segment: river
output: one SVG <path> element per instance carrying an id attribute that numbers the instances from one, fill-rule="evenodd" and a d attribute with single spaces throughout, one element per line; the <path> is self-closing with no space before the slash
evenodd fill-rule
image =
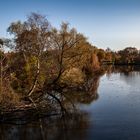
<path id="1" fill-rule="evenodd" d="M 76 98 L 77 97 L 72 97 L 76 100 L 77 98 L 77 104 L 78 108 L 82 113 L 68 119 L 66 118 L 59 119 L 55 117 L 51 118 L 45 118 L 40 121 L 33 122 L 26 125 L 22 125 L 2 124 L 0 126 L 0 140 L 136 140 L 140 139 L 140 67 L 133 68 L 135 67 L 120 67 L 118 68 L 113 68 L 105 72 L 105 74 L 101 76 L 96 79 L 92 89 L 93 95 L 89 94 L 89 96 L 84 96 Z"/>

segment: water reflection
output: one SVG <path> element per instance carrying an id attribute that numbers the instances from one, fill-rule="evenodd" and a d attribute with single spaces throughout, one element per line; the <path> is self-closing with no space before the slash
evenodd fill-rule
<path id="1" fill-rule="evenodd" d="M 140 139 L 140 132 L 139 134 L 140 126 L 140 112 L 139 108 L 140 102 L 140 95 L 138 94 L 140 91 L 139 87 L 140 75 L 140 67 L 121 67 L 109 66 L 111 67 L 103 68 L 102 74 L 90 79 L 87 84 L 87 92 L 78 91 L 78 92 L 66 93 L 68 97 L 64 101 L 69 109 L 69 97 L 73 103 L 79 105 L 81 110 L 78 109 L 74 112 L 69 117 L 65 117 L 61 118 L 54 116 L 55 117 L 41 119 L 31 123 L 24 125 L 20 125 L 0 124 L 0 140 L 32 140 L 30 139 L 37 140 L 97 140 L 101 140 L 105 139 L 110 140 L 114 139 L 118 140 L 131 139 L 135 140 Z M 101 77 L 105 72 L 106 74 L 101 78 Z"/>
<path id="2" fill-rule="evenodd" d="M 78 110 L 78 107 L 75 112 L 69 116 L 61 118 L 57 117 L 46 118 L 38 120 L 35 122 L 30 123 L 25 125 L 19 125 L 5 124 L 1 124 L 0 129 L 0 140 L 27 140 L 32 140 L 30 139 L 37 140 L 69 140 L 73 139 L 77 140 L 78 139 L 83 140 L 87 139 L 87 131 L 89 127 L 89 125 L 88 114 Z M 99 83 L 101 75 L 99 75 L 89 80 L 86 86 L 87 90 L 87 92 L 78 91 L 70 93 L 63 93 L 66 95 L 62 97 L 69 97 L 63 99 L 67 108 L 67 109 L 72 106 L 71 105 L 69 99 L 71 99 L 72 103 L 76 105 L 77 104 L 88 104 L 92 103 L 99 98 L 98 91 Z"/>
<path id="3" fill-rule="evenodd" d="M 131 86 L 139 87 L 137 86 L 139 86 L 140 72 L 140 67 L 138 66 L 122 66 L 124 67 L 120 66 L 110 66 L 109 68 L 108 66 L 107 73 L 107 77 L 110 78 L 113 73 L 117 73 L 115 74 L 119 73 L 120 75 L 120 79 L 126 83 L 127 84 Z"/>
<path id="4" fill-rule="evenodd" d="M 111 65 L 109 66 L 104 68 L 105 71 L 106 69 L 106 73 L 109 75 L 113 73 L 118 73 L 128 76 L 132 75 L 132 72 L 139 73 L 140 73 L 140 66 L 117 66 Z"/>
<path id="5" fill-rule="evenodd" d="M 70 94 L 66 93 L 68 94 L 70 99 L 73 99 L 71 100 L 75 103 L 88 104 L 89 104 L 97 100 L 98 100 L 99 97 L 98 90 L 100 78 L 102 76 L 97 76 L 89 80 L 86 86 L 87 90 L 88 91 L 82 91 L 84 92 L 80 91 L 79 92 L 77 91 L 72 93 L 68 93 Z"/>
<path id="6" fill-rule="evenodd" d="M 68 119 L 61 118 L 42 119 L 41 122 L 36 122 L 26 125 L 7 125 L 9 124 L 1 125 L 0 128 L 0 139 L 3 140 L 32 140 L 30 139 L 37 140 L 69 140 L 73 139 L 77 140 L 78 139 L 85 140 L 87 135 L 87 132 L 84 130 L 88 129 L 89 124 L 88 123 L 88 118 L 86 114 L 84 115 L 78 115 L 77 113 L 77 116 L 73 116 L 72 118 Z M 80 128 L 80 132 L 79 130 Z"/>

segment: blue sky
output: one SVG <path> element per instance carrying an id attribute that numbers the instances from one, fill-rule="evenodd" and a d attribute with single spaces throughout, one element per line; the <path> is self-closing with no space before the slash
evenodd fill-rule
<path id="1" fill-rule="evenodd" d="M 0 27 L 0 37 L 8 37 L 8 33 L 5 32 L 7 28 L 11 22 L 19 20 L 25 20 L 27 15 L 31 12 L 38 12 L 46 16 L 53 26 L 59 27 L 62 21 L 69 22 L 71 26 L 77 28 L 77 30 L 87 36 L 90 42 L 97 47 L 105 49 L 105 48 L 109 47 L 114 50 L 122 49 L 129 46 L 136 47 L 140 49 L 140 0 L 0 0 L 0 20 L 1 18 Z"/>

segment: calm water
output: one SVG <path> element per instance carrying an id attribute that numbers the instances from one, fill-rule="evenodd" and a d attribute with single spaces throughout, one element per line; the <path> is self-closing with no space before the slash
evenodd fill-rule
<path id="1" fill-rule="evenodd" d="M 78 106 L 82 112 L 82 114 L 78 116 L 67 120 L 63 119 L 52 118 L 48 120 L 49 119 L 44 119 L 40 122 L 33 123 L 26 125 L 12 125 L 0 124 L 0 140 L 60 140 L 140 140 L 140 71 L 133 69 L 127 70 L 122 68 L 118 70 L 109 71 L 102 76 L 96 79 L 92 89 L 93 93 L 92 92 L 87 96 L 83 96 L 80 99 L 76 97 Z"/>

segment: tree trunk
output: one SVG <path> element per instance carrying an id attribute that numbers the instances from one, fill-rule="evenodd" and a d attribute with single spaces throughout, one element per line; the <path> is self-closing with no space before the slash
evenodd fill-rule
<path id="1" fill-rule="evenodd" d="M 29 92 L 28 91 L 28 96 L 31 96 L 35 89 L 37 85 L 38 77 L 40 73 L 40 63 L 38 58 L 37 63 L 37 70 L 36 74 L 35 79 L 31 88 Z"/>

